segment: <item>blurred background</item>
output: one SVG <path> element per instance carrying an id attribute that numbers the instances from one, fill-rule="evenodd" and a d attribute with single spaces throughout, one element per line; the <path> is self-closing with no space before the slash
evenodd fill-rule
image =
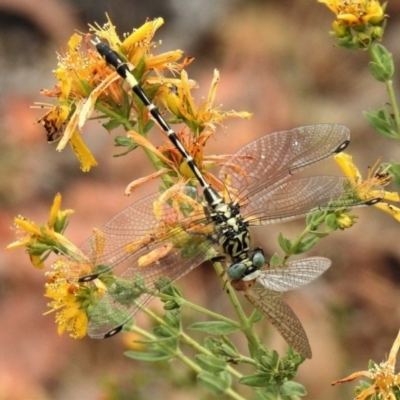
<path id="1" fill-rule="evenodd" d="M 56 67 L 56 53 L 61 51 L 74 31 L 86 32 L 88 23 L 104 24 L 106 11 L 121 35 L 144 23 L 147 18 L 164 17 L 165 25 L 157 31 L 155 40 L 163 40 L 159 52 L 180 48 L 197 60 L 187 68 L 190 77 L 199 83 L 197 101 L 207 93 L 214 67 L 220 69 L 221 81 L 217 98 L 223 109 L 245 110 L 255 113 L 251 121 L 229 120 L 226 129 L 220 129 L 208 147 L 209 154 L 232 153 L 245 143 L 268 132 L 321 122 L 343 123 L 352 130 L 352 142 L 348 150 L 364 175 L 379 156 L 385 161 L 398 159 L 399 147 L 372 131 L 362 116 L 362 111 L 379 107 L 388 100 L 383 86 L 369 76 L 367 54 L 339 49 L 328 35 L 334 16 L 326 7 L 313 1 L 294 0 L 268 1 L 157 0 L 152 2 L 115 0 L 83 1 L 63 0 L 0 0 L 0 202 L 0 400 L 35 399 L 143 399 L 147 398 L 212 399 L 211 395 L 197 387 L 194 375 L 176 361 L 165 364 L 136 363 L 123 355 L 129 342 L 122 334 L 106 341 L 72 340 L 66 334 L 58 337 L 53 315 L 44 316 L 47 300 L 43 297 L 45 278 L 43 272 L 34 269 L 23 251 L 4 252 L 6 245 L 16 239 L 11 229 L 13 217 L 20 214 L 38 222 L 46 221 L 54 195 L 60 191 L 63 196 L 63 208 L 75 209 L 66 235 L 76 243 L 82 243 L 91 233 L 92 227 L 100 227 L 117 212 L 156 188 L 157 183 L 138 189 L 128 199 L 123 193 L 127 184 L 151 171 L 140 149 L 123 158 L 114 158 L 113 138 L 96 123 L 85 125 L 84 139 L 100 164 L 89 173 L 82 173 L 75 157 L 68 147 L 60 154 L 47 142 L 43 126 L 33 124 L 43 113 L 30 107 L 34 101 L 48 101 L 38 94 L 41 88 L 52 89 L 55 83 L 52 72 Z M 369 358 L 379 362 L 385 358 L 400 327 L 400 270 L 399 223 L 374 208 L 354 210 L 361 218 L 349 231 L 337 232 L 319 243 L 309 254 L 329 257 L 333 262 L 331 269 L 319 279 L 303 289 L 288 293 L 285 298 L 302 321 L 313 349 L 313 360 L 303 363 L 297 378 L 308 390 L 308 399 L 329 400 L 352 398 L 352 384 L 331 388 L 330 383 L 355 371 L 366 369 Z M 233 315 L 219 281 L 210 265 L 203 265 L 177 284 L 190 300 L 228 315 Z M 292 238 L 304 228 L 304 220 L 258 229 L 256 241 L 269 255 L 278 250 L 277 239 L 279 231 Z M 390 16 L 384 42 L 399 66 L 400 50 L 398 42 L 400 2 L 389 1 L 387 12 Z M 258 323 L 268 346 L 283 351 L 285 343 L 267 322 Z M 342 174 L 330 159 L 312 170 L 317 174 Z M 188 325 L 198 317 L 186 312 Z M 157 144 L 161 135 L 156 130 L 151 137 Z M 245 352 L 245 345 L 238 335 L 237 343 Z M 148 324 L 143 316 L 137 316 L 138 323 Z"/>

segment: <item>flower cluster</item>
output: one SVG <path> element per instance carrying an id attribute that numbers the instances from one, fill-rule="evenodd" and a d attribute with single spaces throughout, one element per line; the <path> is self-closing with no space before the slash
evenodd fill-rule
<path id="1" fill-rule="evenodd" d="M 61 139 L 56 149 L 60 151 L 69 143 L 80 161 L 82 170 L 87 171 L 98 163 L 83 142 L 81 136 L 82 128 L 95 111 L 98 119 L 109 119 L 102 126 L 109 131 L 121 126 L 129 133 L 127 138 L 116 138 L 116 145 L 134 148 L 138 145 L 135 134 L 145 136 L 151 126 L 147 110 L 133 95 L 125 90 L 117 73 L 111 69 L 91 45 L 89 33 L 85 38 L 76 33 L 69 40 L 66 53 L 59 56 L 58 67 L 54 73 L 58 83 L 53 91 L 43 90 L 41 94 L 58 99 L 54 106 L 40 104 L 44 108 L 49 108 L 48 112 L 38 120 L 45 127 L 49 141 Z M 108 42 L 111 47 L 122 55 L 127 63 L 132 66 L 135 77 L 144 89 L 149 98 L 158 106 L 163 106 L 174 118 L 173 122 L 186 124 L 199 148 L 203 145 L 207 139 L 215 130 L 216 125 L 231 117 L 248 118 L 252 115 L 246 112 L 223 111 L 218 108 L 212 108 L 220 75 L 215 72 L 209 95 L 203 103 L 197 107 L 190 91 L 198 86 L 195 81 L 190 80 L 184 68 L 194 60 L 190 57 L 183 58 L 183 52 L 179 50 L 153 55 L 153 50 L 158 46 L 153 40 L 154 34 L 163 23 L 163 18 L 158 18 L 153 21 L 149 21 L 121 41 L 109 19 L 103 28 L 91 25 L 91 32 L 99 38 Z M 165 77 L 164 72 L 169 72 L 179 77 Z M 197 149 L 192 150 L 198 153 Z"/>
<path id="2" fill-rule="evenodd" d="M 350 49 L 359 48 L 366 48 L 372 43 L 378 41 L 382 38 L 385 19 L 385 5 L 381 5 L 378 0 L 318 0 L 318 2 L 326 4 L 327 7 L 336 14 L 336 18 L 332 25 L 333 29 L 333 34 L 339 38 L 339 45 Z"/>

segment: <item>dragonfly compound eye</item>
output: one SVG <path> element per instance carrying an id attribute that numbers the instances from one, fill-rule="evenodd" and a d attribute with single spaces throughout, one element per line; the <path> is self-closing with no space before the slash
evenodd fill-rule
<path id="1" fill-rule="evenodd" d="M 247 269 L 246 265 L 242 263 L 234 263 L 228 268 L 227 273 L 230 279 L 235 280 L 240 280 L 243 276 L 245 273 Z"/>

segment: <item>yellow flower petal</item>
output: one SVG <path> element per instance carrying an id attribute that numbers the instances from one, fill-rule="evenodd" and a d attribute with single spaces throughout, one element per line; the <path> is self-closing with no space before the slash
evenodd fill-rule
<path id="1" fill-rule="evenodd" d="M 47 224 L 50 229 L 52 229 L 54 226 L 58 216 L 59 210 L 60 212 L 61 200 L 62 200 L 61 195 L 60 193 L 57 193 L 54 199 L 53 204 L 51 208 L 50 213 L 48 224 Z"/>
<path id="2" fill-rule="evenodd" d="M 18 217 L 14 218 L 14 223 L 17 227 L 26 232 L 35 235 L 39 236 L 43 235 L 39 227 L 34 222 L 22 217 Z"/>
<path id="3" fill-rule="evenodd" d="M 132 138 L 134 142 L 138 144 L 140 146 L 150 151 L 154 154 L 163 162 L 168 165 L 172 166 L 172 165 L 171 161 L 162 154 L 151 142 L 137 132 L 133 130 L 129 130 L 127 134 Z"/>
<path id="4" fill-rule="evenodd" d="M 98 165 L 97 162 L 90 151 L 86 146 L 83 141 L 80 134 L 76 130 L 70 140 L 70 144 L 78 159 L 81 165 L 81 169 L 83 172 L 87 172 L 93 167 Z"/>
<path id="5" fill-rule="evenodd" d="M 155 32 L 158 28 L 164 24 L 164 20 L 162 18 L 158 18 L 153 21 L 149 21 L 137 29 L 122 42 L 122 47 L 125 51 L 129 52 L 129 50 L 133 47 L 140 41 L 144 41 L 149 42 L 152 38 L 154 36 Z"/>
<path id="6" fill-rule="evenodd" d="M 400 198 L 399 193 L 395 192 L 385 192 L 384 197 L 385 200 L 400 202 Z"/>
<path id="7" fill-rule="evenodd" d="M 33 266 L 39 269 L 43 269 L 45 266 L 45 265 L 42 260 L 42 257 L 37 255 L 30 255 L 30 260 Z"/>
<path id="8" fill-rule="evenodd" d="M 349 177 L 355 184 L 361 180 L 361 175 L 355 165 L 354 165 L 352 156 L 349 155 L 345 153 L 342 152 L 335 155 L 334 159 L 339 166 L 347 177 Z"/>
<path id="9" fill-rule="evenodd" d="M 394 206 L 388 203 L 384 202 L 380 202 L 374 205 L 374 206 L 379 209 L 387 213 L 393 217 L 398 221 L 400 222 L 400 208 Z"/>

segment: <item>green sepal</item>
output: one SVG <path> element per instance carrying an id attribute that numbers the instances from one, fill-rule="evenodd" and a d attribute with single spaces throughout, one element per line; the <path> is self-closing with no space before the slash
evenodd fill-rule
<path id="1" fill-rule="evenodd" d="M 263 351 L 263 355 L 262 353 L 258 358 L 260 365 L 260 369 L 266 372 L 271 370 L 272 369 L 276 369 L 279 363 L 279 355 L 275 350 L 267 352 Z"/>
<path id="2" fill-rule="evenodd" d="M 229 359 L 235 359 L 238 357 L 238 353 L 235 347 L 226 337 L 222 335 L 221 340 L 212 338 L 207 336 L 204 341 L 204 347 L 208 350 L 214 354 L 217 354 L 228 358 Z"/>

